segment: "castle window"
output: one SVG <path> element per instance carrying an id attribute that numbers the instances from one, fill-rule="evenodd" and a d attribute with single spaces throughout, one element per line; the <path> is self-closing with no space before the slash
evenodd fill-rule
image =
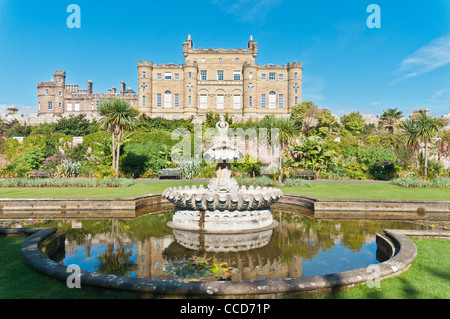
<path id="1" fill-rule="evenodd" d="M 146 78 L 146 73 L 147 72 L 143 71 L 142 76 L 144 78 Z"/>
<path id="2" fill-rule="evenodd" d="M 217 95 L 217 99 L 216 104 L 217 109 L 223 109 L 224 107 L 224 95 Z"/>
<path id="3" fill-rule="evenodd" d="M 72 109 L 72 103 L 67 103 L 67 111 L 70 111 L 71 113 Z"/>
<path id="4" fill-rule="evenodd" d="M 249 74 L 249 79 L 253 79 L 253 74 L 251 71 Z"/>
<path id="5" fill-rule="evenodd" d="M 223 81 L 224 79 L 224 71 L 222 70 L 218 70 L 217 73 L 217 80 L 219 81 Z"/>
<path id="6" fill-rule="evenodd" d="M 58 103 L 60 104 L 58 106 L 60 110 L 62 107 L 62 103 Z"/>
<path id="7" fill-rule="evenodd" d="M 241 107 L 241 96 L 239 95 L 234 95 L 233 98 L 233 109 L 240 109 Z"/>
<path id="8" fill-rule="evenodd" d="M 202 81 L 206 81 L 207 79 L 207 71 L 205 70 L 201 70 L 200 73 L 201 77 L 200 80 Z"/>
<path id="9" fill-rule="evenodd" d="M 269 94 L 269 100 L 268 105 L 269 103 L 268 107 L 272 109 L 275 108 L 276 108 L 276 93 L 273 91 L 272 90 Z"/>
<path id="10" fill-rule="evenodd" d="M 161 93 L 157 93 L 157 101 L 156 105 L 157 103 L 157 108 L 161 108 L 162 106 L 162 98 Z"/>
<path id="11" fill-rule="evenodd" d="M 275 81 L 276 79 L 276 73 L 272 72 L 270 73 L 269 74 L 269 81 Z"/>
<path id="12" fill-rule="evenodd" d="M 234 73 L 234 77 L 232 78 L 236 81 L 240 81 L 241 77 L 241 72 L 237 70 L 237 72 L 235 69 Z"/>
<path id="13" fill-rule="evenodd" d="M 157 73 L 157 80 L 162 80 L 162 74 L 161 73 Z"/>
<path id="14" fill-rule="evenodd" d="M 146 105 L 146 97 L 145 96 L 141 97 L 143 98 L 143 107 L 147 106 Z"/>
<path id="15" fill-rule="evenodd" d="M 177 80 L 179 80 L 179 73 L 175 73 L 174 75 L 174 79 Z"/>
<path id="16" fill-rule="evenodd" d="M 280 109 L 282 109 L 284 106 L 284 96 L 283 94 L 279 94 L 278 97 L 278 104 Z"/>
<path id="17" fill-rule="evenodd" d="M 294 74 L 294 78 L 296 81 L 298 77 L 298 73 L 296 71 Z"/>
<path id="18" fill-rule="evenodd" d="M 235 62 L 239 62 L 239 58 L 237 58 L 236 57 Z"/>
<path id="19" fill-rule="evenodd" d="M 166 72 L 165 75 L 165 80 L 172 80 L 172 73 L 168 72 Z"/>
<path id="20" fill-rule="evenodd" d="M 221 58 L 219 58 L 219 62 L 222 62 L 224 60 Z"/>
<path id="21" fill-rule="evenodd" d="M 298 105 L 298 98 L 296 95 L 294 99 L 295 100 L 294 103 L 294 105 Z"/>
<path id="22" fill-rule="evenodd" d="M 174 106 L 175 108 L 179 108 L 179 95 L 180 94 L 176 93 L 174 95 Z"/>
<path id="23" fill-rule="evenodd" d="M 266 108 L 266 94 L 262 94 L 261 97 L 261 108 Z"/>
<path id="24" fill-rule="evenodd" d="M 53 110 L 53 102 L 48 102 L 48 110 Z"/>
<path id="25" fill-rule="evenodd" d="M 261 80 L 264 81 L 266 80 L 266 74 L 261 74 Z"/>
<path id="26" fill-rule="evenodd" d="M 60 95 L 58 96 L 62 96 L 62 92 L 60 90 L 58 94 Z"/>
<path id="27" fill-rule="evenodd" d="M 188 96 L 188 106 L 191 107 L 192 105 L 192 100 L 191 96 Z"/>
<path id="28" fill-rule="evenodd" d="M 59 83 L 62 83 L 62 79 L 60 77 L 59 79 Z"/>
<path id="29" fill-rule="evenodd" d="M 74 111 L 77 112 L 81 111 L 80 110 L 80 103 L 75 103 L 74 107 Z"/>
<path id="30" fill-rule="evenodd" d="M 190 72 L 188 72 L 188 78 L 191 79 L 192 77 L 192 73 Z"/>
<path id="31" fill-rule="evenodd" d="M 48 89 L 45 90 L 45 95 L 48 95 Z"/>
<path id="32" fill-rule="evenodd" d="M 207 95 L 200 95 L 200 99 L 199 103 L 200 101 L 199 107 L 202 109 L 207 109 Z"/>
<path id="33" fill-rule="evenodd" d="M 249 96 L 249 107 L 251 108 L 253 105 L 252 100 L 253 102 L 252 96 Z"/>
<path id="34" fill-rule="evenodd" d="M 171 108 L 172 106 L 172 95 L 170 91 L 165 91 L 164 98 L 164 108 Z"/>
<path id="35" fill-rule="evenodd" d="M 278 81 L 283 81 L 284 79 L 284 74 L 279 74 L 278 79 L 280 80 Z"/>

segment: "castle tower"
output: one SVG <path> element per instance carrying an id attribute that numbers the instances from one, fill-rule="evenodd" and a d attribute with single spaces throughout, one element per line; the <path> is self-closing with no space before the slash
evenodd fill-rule
<path id="1" fill-rule="evenodd" d="M 146 114 L 151 115 L 153 110 L 152 109 L 153 104 L 152 97 L 152 91 L 153 69 L 153 63 L 146 60 L 143 61 L 145 62 L 139 61 L 138 66 L 138 94 L 139 98 L 138 107 L 139 111 Z"/>
<path id="2" fill-rule="evenodd" d="M 257 112 L 257 79 L 258 71 L 256 63 L 247 63 L 247 62 L 243 64 L 243 117 L 252 116 L 256 116 Z"/>
<path id="3" fill-rule="evenodd" d="M 198 102 L 197 94 L 198 90 L 198 66 L 196 62 L 190 61 L 188 60 L 183 63 L 183 72 L 184 86 L 183 90 L 184 94 L 184 113 L 186 117 L 192 116 L 196 116 L 198 113 L 198 108 L 197 110 Z"/>
<path id="4" fill-rule="evenodd" d="M 54 72 L 55 86 L 56 86 L 55 93 L 55 99 L 53 105 L 53 110 L 55 114 L 60 114 L 64 113 L 65 95 L 65 83 L 66 73 L 60 70 Z"/>
<path id="5" fill-rule="evenodd" d="M 303 70 L 301 62 L 295 62 L 291 63 L 288 63 L 288 112 L 291 113 L 294 106 L 300 104 L 302 101 L 302 70 Z"/>

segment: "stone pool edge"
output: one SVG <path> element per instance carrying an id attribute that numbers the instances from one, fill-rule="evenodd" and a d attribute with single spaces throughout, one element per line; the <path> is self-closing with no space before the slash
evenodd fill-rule
<path id="1" fill-rule="evenodd" d="M 229 296 L 244 298 L 266 297 L 271 298 L 277 298 L 286 295 L 313 296 L 341 291 L 362 284 L 397 276 L 409 269 L 417 255 L 417 249 L 413 241 L 407 236 L 427 236 L 450 237 L 450 231 L 423 231 L 395 230 L 389 229 L 384 231 L 384 235 L 377 235 L 377 244 L 387 253 L 391 255 L 389 259 L 379 264 L 344 272 L 326 275 L 300 278 L 280 279 L 234 282 L 213 281 L 205 282 L 189 282 L 174 280 L 158 280 L 134 278 L 103 274 L 81 270 L 81 287 L 91 287 L 105 289 L 109 291 L 135 293 L 143 297 L 180 297 L 223 298 Z M 0 234 L 25 233 L 31 234 L 23 243 L 21 249 L 21 256 L 32 268 L 48 276 L 64 281 L 73 273 L 66 266 L 56 263 L 43 254 L 39 246 L 45 240 L 56 233 L 57 228 L 47 229 L 3 229 Z"/>

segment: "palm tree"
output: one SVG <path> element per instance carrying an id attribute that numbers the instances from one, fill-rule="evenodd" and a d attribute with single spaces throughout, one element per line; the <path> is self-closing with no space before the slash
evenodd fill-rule
<path id="1" fill-rule="evenodd" d="M 383 124 L 388 128 L 389 132 L 389 133 L 393 134 L 394 132 L 394 128 L 396 124 L 402 117 L 403 113 L 396 108 L 394 109 L 388 109 L 384 111 L 380 118 Z"/>
<path id="2" fill-rule="evenodd" d="M 415 164 L 417 168 L 419 167 L 416 153 L 418 152 L 419 148 L 419 143 L 417 137 L 415 133 L 416 129 L 415 123 L 416 122 L 411 119 L 406 119 L 400 125 L 406 139 L 406 146 L 409 147 L 416 156 L 416 159 Z"/>
<path id="3" fill-rule="evenodd" d="M 417 139 L 424 143 L 424 176 L 426 180 L 427 178 L 428 153 L 428 144 L 436 135 L 440 133 L 442 125 L 440 119 L 436 118 L 433 116 L 428 116 L 425 112 L 421 112 L 420 116 L 417 119 L 415 125 L 415 134 L 417 137 Z"/>
<path id="4" fill-rule="evenodd" d="M 433 138 L 440 133 L 442 126 L 441 120 L 433 116 L 429 116 L 426 112 L 421 112 L 419 116 L 413 119 L 406 120 L 402 123 L 402 127 L 406 135 L 407 139 L 407 145 L 415 149 L 419 149 L 419 143 L 424 143 L 424 178 L 427 179 L 428 161 L 428 146 L 432 138 Z"/>
<path id="5" fill-rule="evenodd" d="M 123 141 L 125 129 L 133 129 L 135 124 L 136 116 L 140 113 L 136 109 L 132 108 L 130 104 L 123 99 L 115 98 L 114 99 L 105 101 L 100 104 L 98 110 L 102 117 L 100 121 L 101 128 L 102 128 L 111 133 L 112 143 L 112 165 L 115 172 L 115 177 L 118 178 L 119 166 L 120 146 Z"/>
<path id="6" fill-rule="evenodd" d="M 278 140 L 280 144 L 279 168 L 280 170 L 279 179 L 280 183 L 283 177 L 282 166 L 282 159 L 283 155 L 289 144 L 294 138 L 300 134 L 300 127 L 297 121 L 291 118 L 276 118 L 272 115 L 264 117 L 257 125 L 257 129 L 266 128 L 268 133 L 268 139 L 272 141 Z"/>

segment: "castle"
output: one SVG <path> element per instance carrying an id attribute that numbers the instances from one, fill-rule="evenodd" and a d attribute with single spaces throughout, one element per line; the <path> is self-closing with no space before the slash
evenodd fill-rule
<path id="1" fill-rule="evenodd" d="M 62 71 L 55 71 L 53 81 L 38 83 L 38 115 L 66 115 L 83 113 L 92 116 L 96 116 L 98 105 L 103 101 L 116 97 L 123 98 L 142 113 L 152 117 L 161 117 L 169 119 L 194 116 L 202 118 L 207 112 L 227 113 L 238 120 L 255 119 L 271 114 L 278 116 L 289 116 L 293 106 L 301 103 L 302 93 L 302 63 L 293 62 L 282 66 L 270 64 L 260 66 L 255 60 L 258 54 L 257 44 L 251 36 L 246 49 L 195 49 L 189 35 L 187 40 L 183 43 L 183 55 L 186 59 L 182 65 L 166 64 L 158 65 L 146 60 L 138 62 L 138 93 L 126 88 L 123 81 L 119 93 L 114 87 L 106 93 L 93 93 L 93 82 L 88 80 L 87 89 L 79 89 L 78 85 L 65 83 L 66 74 Z"/>

